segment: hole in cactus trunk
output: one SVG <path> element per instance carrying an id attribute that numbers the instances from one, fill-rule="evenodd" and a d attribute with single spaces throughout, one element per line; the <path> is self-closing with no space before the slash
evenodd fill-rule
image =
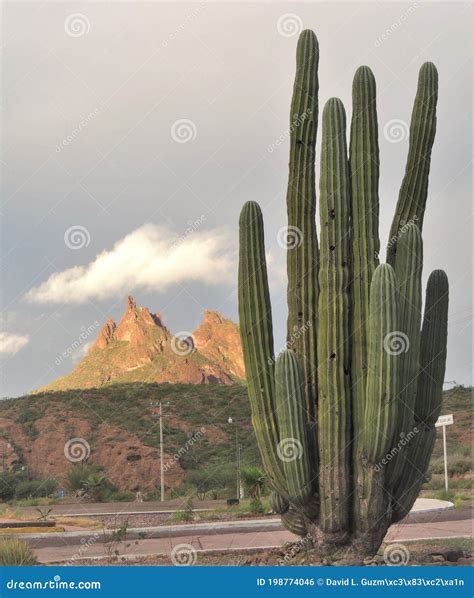
<path id="1" fill-rule="evenodd" d="M 329 248 L 330 251 L 334 251 L 335 249 L 335 245 L 330 245 Z"/>
<path id="2" fill-rule="evenodd" d="M 329 212 L 329 215 L 331 219 L 334 219 L 335 217 L 335 209 L 331 209 Z"/>
<path id="3" fill-rule="evenodd" d="M 336 353 L 334 352 L 330 354 L 329 359 L 331 360 L 335 360 L 336 358 Z"/>

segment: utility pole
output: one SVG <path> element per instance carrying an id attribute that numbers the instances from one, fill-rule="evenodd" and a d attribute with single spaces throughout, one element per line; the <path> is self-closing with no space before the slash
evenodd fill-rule
<path id="1" fill-rule="evenodd" d="M 149 403 L 153 407 L 157 407 L 159 410 L 157 414 L 153 414 L 154 416 L 159 418 L 159 427 L 160 449 L 160 501 L 163 502 L 165 498 L 164 485 L 164 468 L 163 455 L 164 451 L 163 446 L 163 427 L 162 423 L 163 417 L 163 406 L 161 401 L 157 403 Z"/>

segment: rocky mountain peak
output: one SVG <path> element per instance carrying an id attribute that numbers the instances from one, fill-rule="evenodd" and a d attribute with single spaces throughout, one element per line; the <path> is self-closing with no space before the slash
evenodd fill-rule
<path id="1" fill-rule="evenodd" d="M 238 325 L 214 310 L 206 310 L 201 324 L 187 339 L 177 338 L 164 326 L 161 314 L 150 312 L 148 308 L 137 306 L 135 299 L 129 295 L 124 314 L 117 325 L 113 319 L 108 319 L 100 331 L 92 348 L 69 375 L 60 378 L 48 386 L 46 390 L 98 387 L 106 384 L 126 382 L 143 382 L 203 384 L 209 383 L 228 384 L 244 379 L 245 373 Z"/>

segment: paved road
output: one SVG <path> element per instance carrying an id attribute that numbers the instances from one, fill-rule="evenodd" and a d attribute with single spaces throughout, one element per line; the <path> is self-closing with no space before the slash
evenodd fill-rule
<path id="1" fill-rule="evenodd" d="M 287 531 L 276 531 L 256 532 L 228 533 L 211 535 L 192 535 L 169 538 L 160 538 L 132 541 L 125 553 L 136 555 L 169 554 L 174 546 L 181 544 L 189 544 L 197 550 L 220 550 L 218 551 L 277 547 L 289 541 L 294 541 L 298 538 Z M 465 520 L 411 524 L 399 524 L 391 528 L 385 539 L 389 542 L 398 542 L 436 538 L 471 537 L 473 529 L 473 519 Z M 73 560 L 81 558 L 105 557 L 106 551 L 99 534 L 97 537 L 91 536 L 89 540 L 81 545 L 37 548 L 35 551 L 40 561 L 45 563 L 49 562 Z"/>

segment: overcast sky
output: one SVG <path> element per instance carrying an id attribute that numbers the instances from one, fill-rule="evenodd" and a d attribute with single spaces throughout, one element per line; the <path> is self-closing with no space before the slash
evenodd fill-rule
<path id="1" fill-rule="evenodd" d="M 445 268 L 451 284 L 447 380 L 470 384 L 472 297 L 470 140 L 471 136 L 470 25 L 468 4 L 451 3 L 194 3 L 4 3 L 3 7 L 2 121 L 2 315 L 0 343 L 3 370 L 1 396 L 18 396 L 69 372 L 107 317 L 121 317 L 128 293 L 161 316 L 173 332 L 194 330 L 208 307 L 236 320 L 236 252 L 238 212 L 246 199 L 258 200 L 264 212 L 277 349 L 283 345 L 286 319 L 285 251 L 278 245 L 278 232 L 286 223 L 285 199 L 289 142 L 287 134 L 297 35 L 301 28 L 313 28 L 320 42 L 320 109 L 330 96 L 340 96 L 350 117 L 352 76 L 360 64 L 370 65 L 377 79 L 381 166 L 381 245 L 385 246 L 409 147 L 407 133 L 419 68 L 426 59 L 435 62 L 439 71 L 438 129 L 433 154 L 428 203 L 424 227 L 424 282 L 432 268 Z M 70 357 L 60 358 L 79 339 L 82 346 Z"/>

